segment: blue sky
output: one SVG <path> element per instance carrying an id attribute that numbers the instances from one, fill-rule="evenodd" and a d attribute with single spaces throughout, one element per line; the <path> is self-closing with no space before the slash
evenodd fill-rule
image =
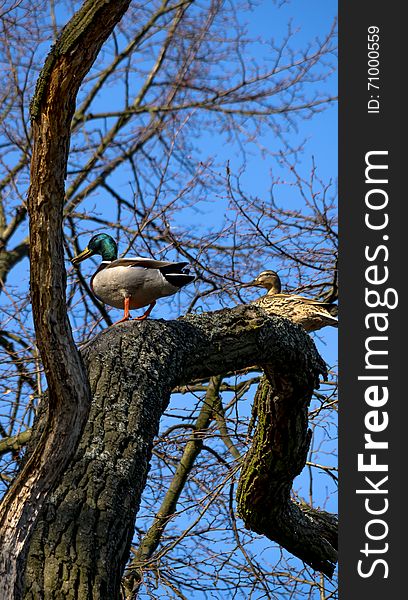
<path id="1" fill-rule="evenodd" d="M 280 38 L 286 34 L 288 22 L 291 22 L 292 30 L 297 32 L 293 41 L 298 43 L 298 47 L 315 39 L 323 39 L 337 15 L 337 0 L 292 0 L 285 3 L 278 11 L 273 2 L 262 0 L 251 15 L 247 12 L 245 17 L 252 16 L 248 23 L 248 32 L 255 37 L 260 36 L 267 38 L 273 38 L 278 43 Z M 332 177 L 337 175 L 337 104 L 330 104 L 318 115 L 309 120 L 304 120 L 300 122 L 298 134 L 292 133 L 294 145 L 301 140 L 307 138 L 307 144 L 303 158 L 305 169 L 310 169 L 310 156 L 315 156 L 319 170 L 323 177 Z M 251 181 L 252 185 L 257 185 L 262 192 L 262 183 L 267 187 L 269 183 L 269 171 L 267 165 L 261 163 L 258 156 L 251 167 L 255 170 L 256 176 Z M 316 86 L 332 96 L 337 96 L 337 78 L 335 73 L 326 81 Z M 264 144 L 273 149 L 279 149 L 279 144 L 273 136 L 268 136 Z M 267 57 L 266 52 L 259 46 L 258 57 Z"/>

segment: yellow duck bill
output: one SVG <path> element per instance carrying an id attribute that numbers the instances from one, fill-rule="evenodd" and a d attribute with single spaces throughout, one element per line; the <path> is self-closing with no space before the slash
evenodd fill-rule
<path id="1" fill-rule="evenodd" d="M 86 247 L 81 253 L 71 259 L 71 263 L 76 267 L 79 263 L 88 258 L 94 254 L 94 251 Z"/>

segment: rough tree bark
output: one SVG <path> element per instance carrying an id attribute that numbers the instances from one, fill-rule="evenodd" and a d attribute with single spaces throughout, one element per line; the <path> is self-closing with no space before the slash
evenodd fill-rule
<path id="1" fill-rule="evenodd" d="M 3 501 L 0 510 L 0 595 L 3 600 L 21 597 L 21 574 L 29 537 L 46 496 L 55 484 L 75 450 L 89 411 L 91 395 L 84 367 L 74 344 L 66 310 L 66 278 L 64 265 L 62 224 L 64 199 L 64 185 L 72 119 L 78 90 L 83 79 L 93 63 L 101 47 L 128 7 L 130 0 L 87 0 L 61 33 L 60 37 L 48 56 L 38 81 L 31 108 L 33 147 L 31 166 L 31 182 L 28 198 L 28 209 L 30 220 L 30 287 L 36 338 L 47 378 L 49 398 L 47 423 L 35 449 Z"/>
<path id="2" fill-rule="evenodd" d="M 238 510 L 245 523 L 246 527 L 275 541 L 314 568 L 332 578 L 337 558 L 337 517 L 324 511 L 318 510 L 292 501 L 290 496 L 293 480 L 302 470 L 305 464 L 310 442 L 307 413 L 312 391 L 312 382 L 304 372 L 282 371 L 278 374 L 268 370 L 268 378 L 264 378 L 259 385 L 254 401 L 254 408 L 258 422 L 251 447 L 243 463 L 237 493 Z"/>
<path id="3" fill-rule="evenodd" d="M 204 439 L 203 433 L 207 430 L 215 416 L 219 402 L 219 391 L 222 380 L 222 375 L 210 378 L 201 408 L 190 437 L 184 449 L 183 453 L 155 518 L 141 540 L 134 554 L 131 562 L 127 567 L 127 574 L 124 580 L 125 595 L 126 600 L 136 598 L 143 579 L 143 571 L 152 556 L 159 546 L 164 530 L 168 523 L 176 512 L 179 499 L 195 461 L 203 447 Z"/>
<path id="4" fill-rule="evenodd" d="M 172 389 L 191 380 L 226 373 L 259 363 L 279 381 L 281 372 L 291 380 L 291 372 L 296 385 L 292 387 L 302 398 L 309 397 L 325 367 L 310 337 L 298 326 L 278 317 L 269 317 L 256 306 L 240 306 L 232 309 L 191 316 L 175 321 L 128 322 L 109 329 L 98 335 L 82 352 L 88 372 L 93 398 L 90 414 L 78 448 L 60 484 L 49 498 L 33 535 L 25 573 L 25 598 L 114 600 L 120 597 L 121 578 L 127 559 L 136 516 L 147 475 L 154 436 L 158 430 L 160 418 L 167 405 Z M 41 423 L 36 423 L 36 429 L 41 430 Z"/>

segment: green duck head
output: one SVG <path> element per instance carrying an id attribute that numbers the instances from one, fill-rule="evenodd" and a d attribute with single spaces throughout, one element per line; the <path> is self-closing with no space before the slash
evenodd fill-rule
<path id="1" fill-rule="evenodd" d="M 101 255 L 103 261 L 112 261 L 117 259 L 118 252 L 115 240 L 109 235 L 104 233 L 100 233 L 92 237 L 87 246 L 81 253 L 74 257 L 71 261 L 74 266 L 76 266 L 85 259 L 95 255 Z"/>

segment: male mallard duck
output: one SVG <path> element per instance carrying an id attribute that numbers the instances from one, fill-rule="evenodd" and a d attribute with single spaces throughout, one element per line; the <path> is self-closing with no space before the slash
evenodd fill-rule
<path id="1" fill-rule="evenodd" d="M 102 262 L 92 277 L 90 284 L 93 293 L 101 301 L 113 307 L 124 309 L 124 317 L 116 323 L 130 319 L 129 309 L 141 308 L 149 305 L 148 310 L 135 320 L 143 320 L 147 318 L 152 310 L 158 298 L 172 295 L 194 280 L 194 276 L 188 274 L 186 267 L 187 262 L 178 262 L 160 261 L 148 258 L 139 257 L 129 258 L 117 258 L 118 253 L 116 241 L 109 234 L 101 233 L 92 237 L 84 251 L 73 258 L 71 262 L 75 266 L 85 259 L 94 255 L 102 255 Z"/>
<path id="2" fill-rule="evenodd" d="M 245 284 L 245 287 L 254 286 L 264 287 L 268 290 L 267 294 L 251 302 L 261 307 L 267 312 L 274 315 L 286 317 L 292 321 L 303 326 L 307 332 L 317 330 L 325 326 L 329 326 L 338 327 L 338 322 L 337 318 L 338 310 L 338 305 L 320 301 L 293 294 L 281 293 L 281 282 L 279 277 L 275 271 L 267 270 L 260 273 L 255 280 L 249 283 Z"/>

